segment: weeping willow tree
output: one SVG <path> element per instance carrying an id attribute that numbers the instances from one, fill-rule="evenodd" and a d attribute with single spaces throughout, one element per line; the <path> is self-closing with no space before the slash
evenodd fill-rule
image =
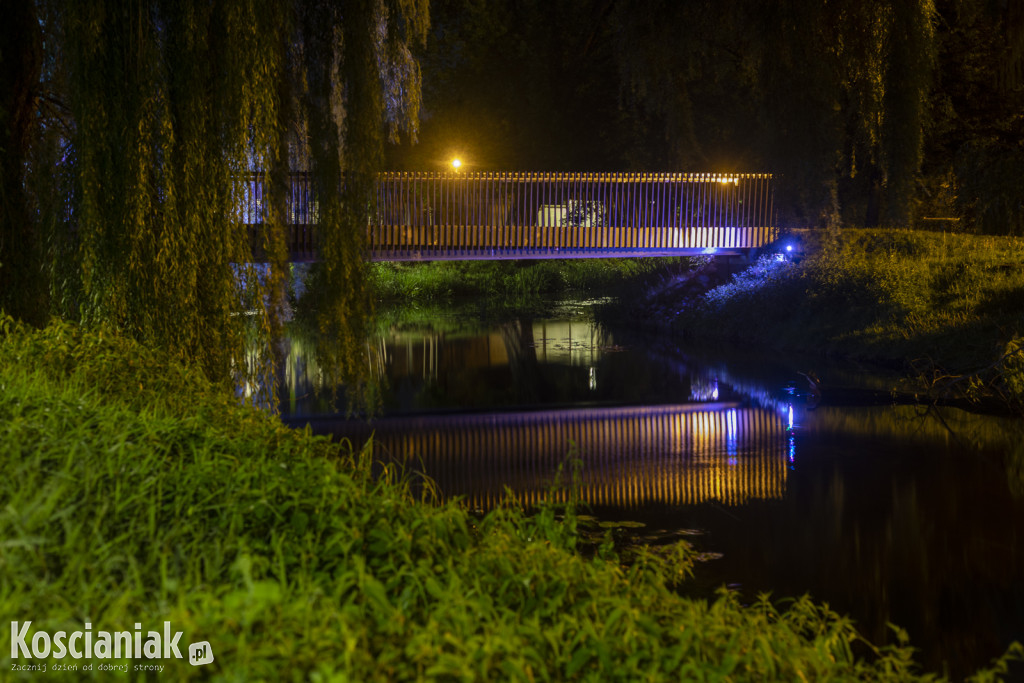
<path id="1" fill-rule="evenodd" d="M 933 215 L 958 216 L 962 229 L 992 234 L 1024 235 L 1024 191 L 1020 179 L 1024 174 L 1024 66 L 1024 3 L 983 0 L 940 0 L 939 7 L 943 22 L 952 28 L 942 36 L 940 55 L 942 87 L 933 104 L 934 131 L 926 140 L 931 161 L 931 183 L 936 200 Z"/>
<path id="2" fill-rule="evenodd" d="M 724 0 L 718 3 L 686 2 L 645 3 L 641 12 L 630 2 L 616 3 L 612 38 L 627 104 L 664 126 L 665 149 L 673 156 L 674 166 L 691 167 L 707 159 L 715 170 L 728 170 L 729 159 L 716 159 L 715 149 L 729 149 L 733 161 L 775 172 L 779 180 L 777 200 L 786 208 L 783 222 L 794 225 L 835 225 L 842 222 L 906 224 L 910 219 L 923 154 L 922 135 L 928 124 L 926 103 L 931 89 L 935 50 L 935 9 L 933 0 L 836 0 L 780 0 L 769 3 Z"/>
<path id="3" fill-rule="evenodd" d="M 842 223 L 904 225 L 911 223 L 923 158 L 923 135 L 928 125 L 927 103 L 932 87 L 936 53 L 935 34 L 936 13 L 933 0 L 845 0 L 829 3 L 788 0 L 759 8 L 753 16 L 764 31 L 757 42 L 755 95 L 761 104 L 764 124 L 771 133 L 765 155 L 779 166 L 796 223 L 838 225 Z"/>
<path id="4" fill-rule="evenodd" d="M 4 20 L 0 24 L 0 308 L 17 317 L 38 325 L 45 321 L 47 304 L 41 259 L 41 241 L 38 234 L 32 230 L 31 209 L 24 187 L 26 166 L 30 151 L 32 137 L 39 129 L 33 124 L 37 86 L 42 66 L 41 38 L 34 9 L 30 4 L 16 3 L 4 9 Z"/>
<path id="5" fill-rule="evenodd" d="M 168 0 L 97 0 L 69 2 L 37 2 L 56 37 L 46 48 L 67 86 L 63 94 L 70 124 L 62 154 L 33 171 L 68 178 L 61 194 L 52 200 L 66 207 L 59 242 L 73 244 L 72 256 L 52 283 L 60 314 L 91 324 L 112 324 L 148 344 L 163 347 L 202 367 L 209 377 L 229 384 L 243 371 L 268 379 L 273 375 L 274 341 L 280 336 L 288 261 L 286 241 L 288 172 L 305 159 L 318 197 L 321 272 L 319 326 L 334 341 L 331 357 L 338 374 L 356 384 L 366 379 L 362 330 L 372 305 L 364 281 L 364 243 L 373 179 L 380 166 L 383 138 L 405 132 L 415 136 L 419 97 L 419 73 L 409 47 L 424 40 L 428 26 L 427 0 L 221 0 L 215 3 Z M 257 244 L 252 244 L 240 210 L 245 182 L 254 172 L 262 175 L 267 201 Z M 239 306 L 243 296 L 260 312 L 255 329 L 247 327 Z M 268 267 L 255 266 L 255 251 L 264 256 Z"/>

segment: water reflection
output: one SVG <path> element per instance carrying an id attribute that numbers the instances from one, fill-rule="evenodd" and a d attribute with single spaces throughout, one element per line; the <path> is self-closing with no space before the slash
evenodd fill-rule
<path id="1" fill-rule="evenodd" d="M 572 454 L 582 462 L 578 492 L 586 503 L 631 509 L 649 505 L 690 505 L 713 500 L 729 505 L 739 505 L 754 499 L 781 498 L 785 493 L 787 471 L 786 428 L 774 411 L 734 404 L 689 405 L 685 404 L 406 417 L 375 420 L 369 424 L 359 421 L 313 420 L 313 429 L 364 439 L 372 433 L 377 452 L 424 470 L 435 482 L 443 495 L 464 497 L 474 508 L 490 508 L 501 502 L 509 489 L 520 502 L 531 505 L 547 494 L 558 469 Z M 557 500 L 568 496 L 565 486 L 552 489 Z"/>
<path id="2" fill-rule="evenodd" d="M 510 493 L 528 505 L 548 493 L 555 474 L 571 453 L 582 462 L 580 493 L 587 504 L 635 508 L 651 505 L 689 505 L 711 500 L 730 505 L 783 496 L 792 452 L 784 411 L 775 405 L 760 406 L 740 403 L 740 395 L 714 377 L 695 373 L 683 365 L 667 364 L 643 348 L 618 344 L 612 332 L 583 315 L 565 319 L 516 318 L 480 329 L 460 321 L 432 321 L 431 325 L 394 323 L 370 341 L 375 372 L 385 388 L 383 414 L 372 419 L 338 420 L 324 399 L 332 395 L 309 360 L 315 356 L 300 342 L 291 346 L 284 418 L 360 442 L 373 435 L 377 453 L 424 470 L 445 497 L 461 496 L 478 508 L 490 508 Z"/>
<path id="3" fill-rule="evenodd" d="M 598 515 L 646 522 L 655 529 L 702 529 L 701 549 L 722 554 L 722 559 L 700 567 L 698 577 L 711 589 L 725 583 L 737 585 L 749 599 L 766 590 L 779 597 L 808 594 L 851 616 L 874 643 L 891 642 L 890 621 L 908 629 L 926 667 L 960 677 L 1003 652 L 1013 639 L 1024 640 L 1020 617 L 1024 612 L 1024 433 L 1021 422 L 911 405 L 892 405 L 887 380 L 825 364 L 819 359 L 786 359 L 762 353 L 681 352 L 672 339 L 639 339 L 579 316 L 558 320 L 516 319 L 482 327 L 459 316 L 417 324 L 395 322 L 370 341 L 377 374 L 385 385 L 384 414 L 370 422 L 337 420 L 323 396 L 328 393 L 301 342 L 293 344 L 285 418 L 321 431 L 361 438 L 373 431 L 379 455 L 406 461 L 435 480 L 444 495 L 465 497 L 473 507 L 488 508 L 503 499 L 507 486 L 525 503 L 537 500 L 571 452 L 582 461 L 581 494 Z M 824 388 L 820 399 L 810 396 L 803 372 L 815 368 Z"/>
<path id="4" fill-rule="evenodd" d="M 569 319 L 518 318 L 484 326 L 469 324 L 463 319 L 437 319 L 413 324 L 399 322 L 390 325 L 368 341 L 370 362 L 381 389 L 383 414 L 391 415 L 443 410 L 483 409 L 495 410 L 558 405 L 644 403 L 677 403 L 694 397 L 686 370 L 670 374 L 646 353 L 619 345 L 610 331 L 589 319 L 577 317 Z M 295 335 L 290 340 L 280 407 L 282 415 L 294 417 L 333 413 L 345 405 L 343 390 L 331 385 L 316 364 L 313 340 Z M 719 400 L 717 391 L 696 400 Z"/>
<path id="5" fill-rule="evenodd" d="M 670 528 L 701 528 L 707 533 L 699 542 L 724 556 L 713 566 L 699 568 L 705 581 L 736 583 L 747 597 L 766 590 L 778 597 L 809 594 L 854 617 L 861 631 L 875 642 L 894 642 L 888 623 L 906 628 L 920 653 L 918 658 L 935 672 L 946 668 L 955 680 L 1004 651 L 1012 640 L 1024 637 L 1019 618 L 1024 609 L 1024 501 L 1013 495 L 1003 465 L 1009 438 L 1021 436 L 1020 425 L 946 410 L 939 414 L 913 408 L 884 406 L 847 409 L 822 407 L 806 415 L 791 437 L 796 456 L 782 501 L 752 501 L 725 514 L 711 505 L 649 510 L 644 522 Z"/>

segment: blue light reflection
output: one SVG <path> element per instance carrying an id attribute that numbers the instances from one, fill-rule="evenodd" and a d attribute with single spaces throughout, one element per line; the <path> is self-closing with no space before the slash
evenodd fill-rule
<path id="1" fill-rule="evenodd" d="M 738 438 L 737 413 L 735 409 L 726 411 L 726 440 L 727 462 L 728 466 L 735 466 L 738 461 Z"/>
<path id="2" fill-rule="evenodd" d="M 790 469 L 794 469 L 795 461 L 795 440 L 794 417 L 794 412 L 793 405 L 789 404 L 787 408 L 787 457 Z"/>

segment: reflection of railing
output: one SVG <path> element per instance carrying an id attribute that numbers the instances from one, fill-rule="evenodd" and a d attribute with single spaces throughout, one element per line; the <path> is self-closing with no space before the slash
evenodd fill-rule
<path id="1" fill-rule="evenodd" d="M 384 173 L 379 175 L 367 236 L 371 258 L 380 260 L 410 258 L 481 258 L 501 256 L 541 256 L 556 251 L 563 256 L 598 256 L 610 250 L 621 252 L 695 253 L 757 248 L 775 238 L 771 174 L 649 173 Z M 308 174 L 295 173 L 286 200 L 290 251 L 294 260 L 307 260 L 315 257 L 318 203 Z M 257 174 L 241 184 L 241 221 L 253 228 L 263 222 L 269 202 L 262 175 Z"/>
<path id="2" fill-rule="evenodd" d="M 713 500 L 732 505 L 755 499 L 781 498 L 785 490 L 787 467 L 786 428 L 781 418 L 771 411 L 730 404 L 696 405 L 644 406 L 487 414 L 468 414 L 381 419 L 370 425 L 330 420 L 315 422 L 313 428 L 359 439 L 373 434 L 378 456 L 395 458 L 427 473 L 446 496 L 465 496 L 473 506 L 492 507 L 502 500 L 507 485 L 523 503 L 534 503 L 544 497 L 558 467 L 572 451 L 583 461 L 580 488 L 583 499 L 591 504 L 630 507 L 653 503 L 692 504 Z M 565 489 L 556 489 L 564 500 Z"/>

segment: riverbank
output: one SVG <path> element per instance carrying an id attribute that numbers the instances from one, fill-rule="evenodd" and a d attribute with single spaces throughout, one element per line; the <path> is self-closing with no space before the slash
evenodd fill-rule
<path id="1" fill-rule="evenodd" d="M 862 641 L 848 620 L 804 599 L 780 611 L 764 600 L 743 607 L 732 593 L 711 602 L 681 598 L 672 587 L 688 577 L 693 555 L 684 543 L 640 552 L 625 563 L 608 541 L 589 546 L 584 553 L 574 511 L 549 506 L 532 515 L 507 507 L 474 517 L 456 503 L 434 504 L 414 497 L 409 481 L 396 472 L 373 472 L 368 450 L 285 429 L 277 418 L 237 404 L 231 393 L 207 384 L 197 372 L 122 338 L 55 323 L 41 333 L 17 329 L 7 320 L 0 327 L 0 456 L 6 475 L 0 483 L 0 609 L 14 621 L 32 623 L 23 640 L 28 653 L 40 652 L 46 639 L 32 634 L 90 629 L 94 632 L 171 629 L 182 632 L 180 646 L 206 641 L 215 662 L 196 668 L 173 656 L 158 662 L 174 680 L 484 680 L 676 680 L 702 678 L 741 680 L 918 680 L 909 647 L 873 648 Z M 5 647 L 1 668 L 18 678 L 13 666 L 56 661 L 46 655 L 32 660 Z M 125 680 L 144 680 L 124 654 L 110 663 L 129 667 Z"/>
<path id="2" fill-rule="evenodd" d="M 745 269 L 718 259 L 702 258 L 407 264 L 377 264 L 373 271 L 374 286 L 380 300 L 429 301 L 473 297 L 491 307 L 530 309 L 555 296 L 579 292 L 617 297 L 608 315 L 636 326 L 671 330 L 677 337 L 694 344 L 728 342 L 878 364 L 907 378 L 899 389 L 905 394 L 996 412 L 1024 413 L 1024 239 L 913 231 L 847 229 L 831 237 L 808 231 L 796 238 L 798 258 L 782 261 L 767 256 Z"/>
<path id="3" fill-rule="evenodd" d="M 720 276 L 697 288 L 690 278 L 678 278 L 623 307 L 637 323 L 654 320 L 690 342 L 724 341 L 866 361 L 897 369 L 911 379 L 905 391 L 1024 414 L 1024 239 L 910 231 L 845 230 L 833 237 L 812 233 L 802 236 L 804 258 L 782 261 L 767 257 L 728 278 Z"/>
<path id="4" fill-rule="evenodd" d="M 623 288 L 640 291 L 644 283 L 663 282 L 690 268 L 690 258 L 545 259 L 514 261 L 448 261 L 401 263 L 374 263 L 370 269 L 371 281 L 376 297 L 383 302 L 429 302 L 471 298 L 492 308 L 530 310 L 575 293 L 589 297 L 622 293 Z"/>

